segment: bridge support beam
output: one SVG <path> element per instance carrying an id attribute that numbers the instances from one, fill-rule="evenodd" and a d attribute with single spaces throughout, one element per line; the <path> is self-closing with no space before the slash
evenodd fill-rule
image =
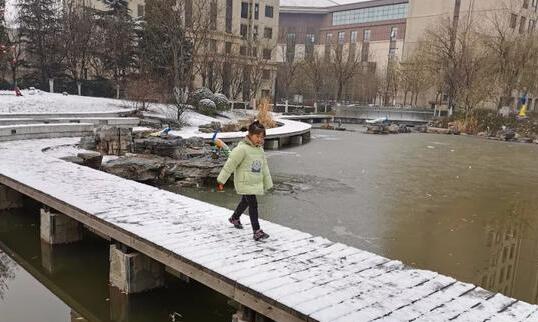
<path id="1" fill-rule="evenodd" d="M 312 133 L 308 132 L 302 135 L 302 142 L 303 144 L 309 142 L 311 138 L 311 134 Z"/>
<path id="2" fill-rule="evenodd" d="M 303 136 L 301 135 L 297 135 L 299 136 L 294 136 L 290 138 L 290 144 L 295 145 L 302 145 L 303 141 Z"/>
<path id="3" fill-rule="evenodd" d="M 65 244 L 80 241 L 82 238 L 82 225 L 74 219 L 60 213 L 56 213 L 46 208 L 42 208 L 40 212 L 40 235 L 42 240 L 49 244 L 55 245 L 58 244 Z"/>
<path id="4" fill-rule="evenodd" d="M 243 305 L 239 305 L 239 309 L 238 310 L 232 317 L 232 322 L 269 322 L 274 321 Z"/>
<path id="5" fill-rule="evenodd" d="M 132 251 L 120 245 L 110 245 L 110 267 L 109 280 L 111 285 L 119 289 L 123 292 L 129 294 L 138 293 L 164 286 L 164 265 L 140 253 Z"/>
<path id="6" fill-rule="evenodd" d="M 14 190 L 6 186 L 0 184 L 0 210 L 13 209 L 18 208 L 22 208 L 23 204 L 23 195 Z"/>
<path id="7" fill-rule="evenodd" d="M 290 143 L 290 137 L 283 137 L 279 138 L 279 148 L 281 148 L 285 146 L 288 146 Z"/>
<path id="8" fill-rule="evenodd" d="M 280 148 L 280 144 L 279 139 L 269 139 L 271 140 L 266 140 L 264 145 L 265 149 L 270 150 L 277 150 Z"/>

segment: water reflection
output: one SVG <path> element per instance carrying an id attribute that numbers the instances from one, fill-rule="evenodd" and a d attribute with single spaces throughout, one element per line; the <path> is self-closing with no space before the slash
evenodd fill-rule
<path id="1" fill-rule="evenodd" d="M 131 322 L 162 321 L 198 321 L 196 322 L 230 321 L 234 310 L 228 303 L 227 298 L 195 282 L 185 283 L 171 275 L 166 275 L 166 287 L 159 290 L 128 296 L 109 286 L 108 281 L 108 259 L 109 243 L 86 231 L 83 242 L 52 247 L 40 240 L 38 227 L 39 215 L 18 211 L 14 213 L 0 215 L 0 283 L 1 289 L 10 301 L 4 301 L 0 297 L 0 322 L 56 321 Z M 11 290 L 4 287 L 11 280 Z"/>
<path id="2" fill-rule="evenodd" d="M 0 300 L 3 300 L 5 295 L 9 288 L 9 281 L 14 279 L 17 268 L 16 264 L 13 260 L 0 250 Z"/>
<path id="3" fill-rule="evenodd" d="M 485 246 L 487 250 L 489 259 L 480 272 L 481 278 L 477 283 L 487 289 L 495 291 L 533 303 L 538 303 L 538 242 L 533 215 L 534 209 L 527 208 L 520 203 L 516 203 L 508 214 L 500 219 L 494 220 L 487 224 L 484 231 L 485 239 Z"/>

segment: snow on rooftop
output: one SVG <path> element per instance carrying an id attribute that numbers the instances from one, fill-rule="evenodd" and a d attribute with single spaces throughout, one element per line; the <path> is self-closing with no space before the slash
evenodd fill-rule
<path id="1" fill-rule="evenodd" d="M 296 7 L 319 8 L 323 8 L 336 6 L 341 5 L 359 3 L 373 0 L 280 0 L 280 7 Z"/>

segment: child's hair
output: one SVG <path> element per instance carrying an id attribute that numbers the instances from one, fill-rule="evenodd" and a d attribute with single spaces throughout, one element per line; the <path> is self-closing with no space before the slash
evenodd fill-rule
<path id="1" fill-rule="evenodd" d="M 266 130 L 264 126 L 257 120 L 255 121 L 249 125 L 248 130 L 249 135 L 259 134 L 263 134 L 263 136 L 266 136 Z"/>

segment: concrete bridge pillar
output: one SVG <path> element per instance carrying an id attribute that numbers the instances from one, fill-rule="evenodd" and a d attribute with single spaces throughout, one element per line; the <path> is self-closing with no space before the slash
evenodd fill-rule
<path id="1" fill-rule="evenodd" d="M 295 145 L 301 145 L 303 142 L 303 136 L 301 135 L 297 135 L 299 136 L 294 136 L 290 138 L 290 144 Z"/>
<path id="2" fill-rule="evenodd" d="M 60 213 L 56 213 L 46 208 L 42 208 L 40 212 L 40 235 L 42 240 L 49 244 L 55 245 L 58 244 L 65 244 L 80 241 L 82 238 L 82 224 L 75 220 L 67 216 Z"/>
<path id="3" fill-rule="evenodd" d="M 13 209 L 18 208 L 22 208 L 23 204 L 23 195 L 14 190 L 4 185 L 0 185 L 0 210 Z"/>
<path id="4" fill-rule="evenodd" d="M 123 292 L 129 294 L 138 293 L 164 286 L 164 265 L 140 253 L 133 251 L 122 245 L 110 245 L 110 267 L 109 280 L 111 285 L 119 289 Z"/>
<path id="5" fill-rule="evenodd" d="M 308 132 L 302 135 L 302 142 L 303 144 L 309 142 L 311 138 L 311 134 L 312 133 Z"/>
<path id="6" fill-rule="evenodd" d="M 278 150 L 280 146 L 280 144 L 279 139 L 269 139 L 271 140 L 266 140 L 264 145 L 265 149 L 270 150 Z"/>
<path id="7" fill-rule="evenodd" d="M 269 322 L 274 321 L 243 305 L 240 305 L 238 311 L 232 317 L 232 322 Z"/>

